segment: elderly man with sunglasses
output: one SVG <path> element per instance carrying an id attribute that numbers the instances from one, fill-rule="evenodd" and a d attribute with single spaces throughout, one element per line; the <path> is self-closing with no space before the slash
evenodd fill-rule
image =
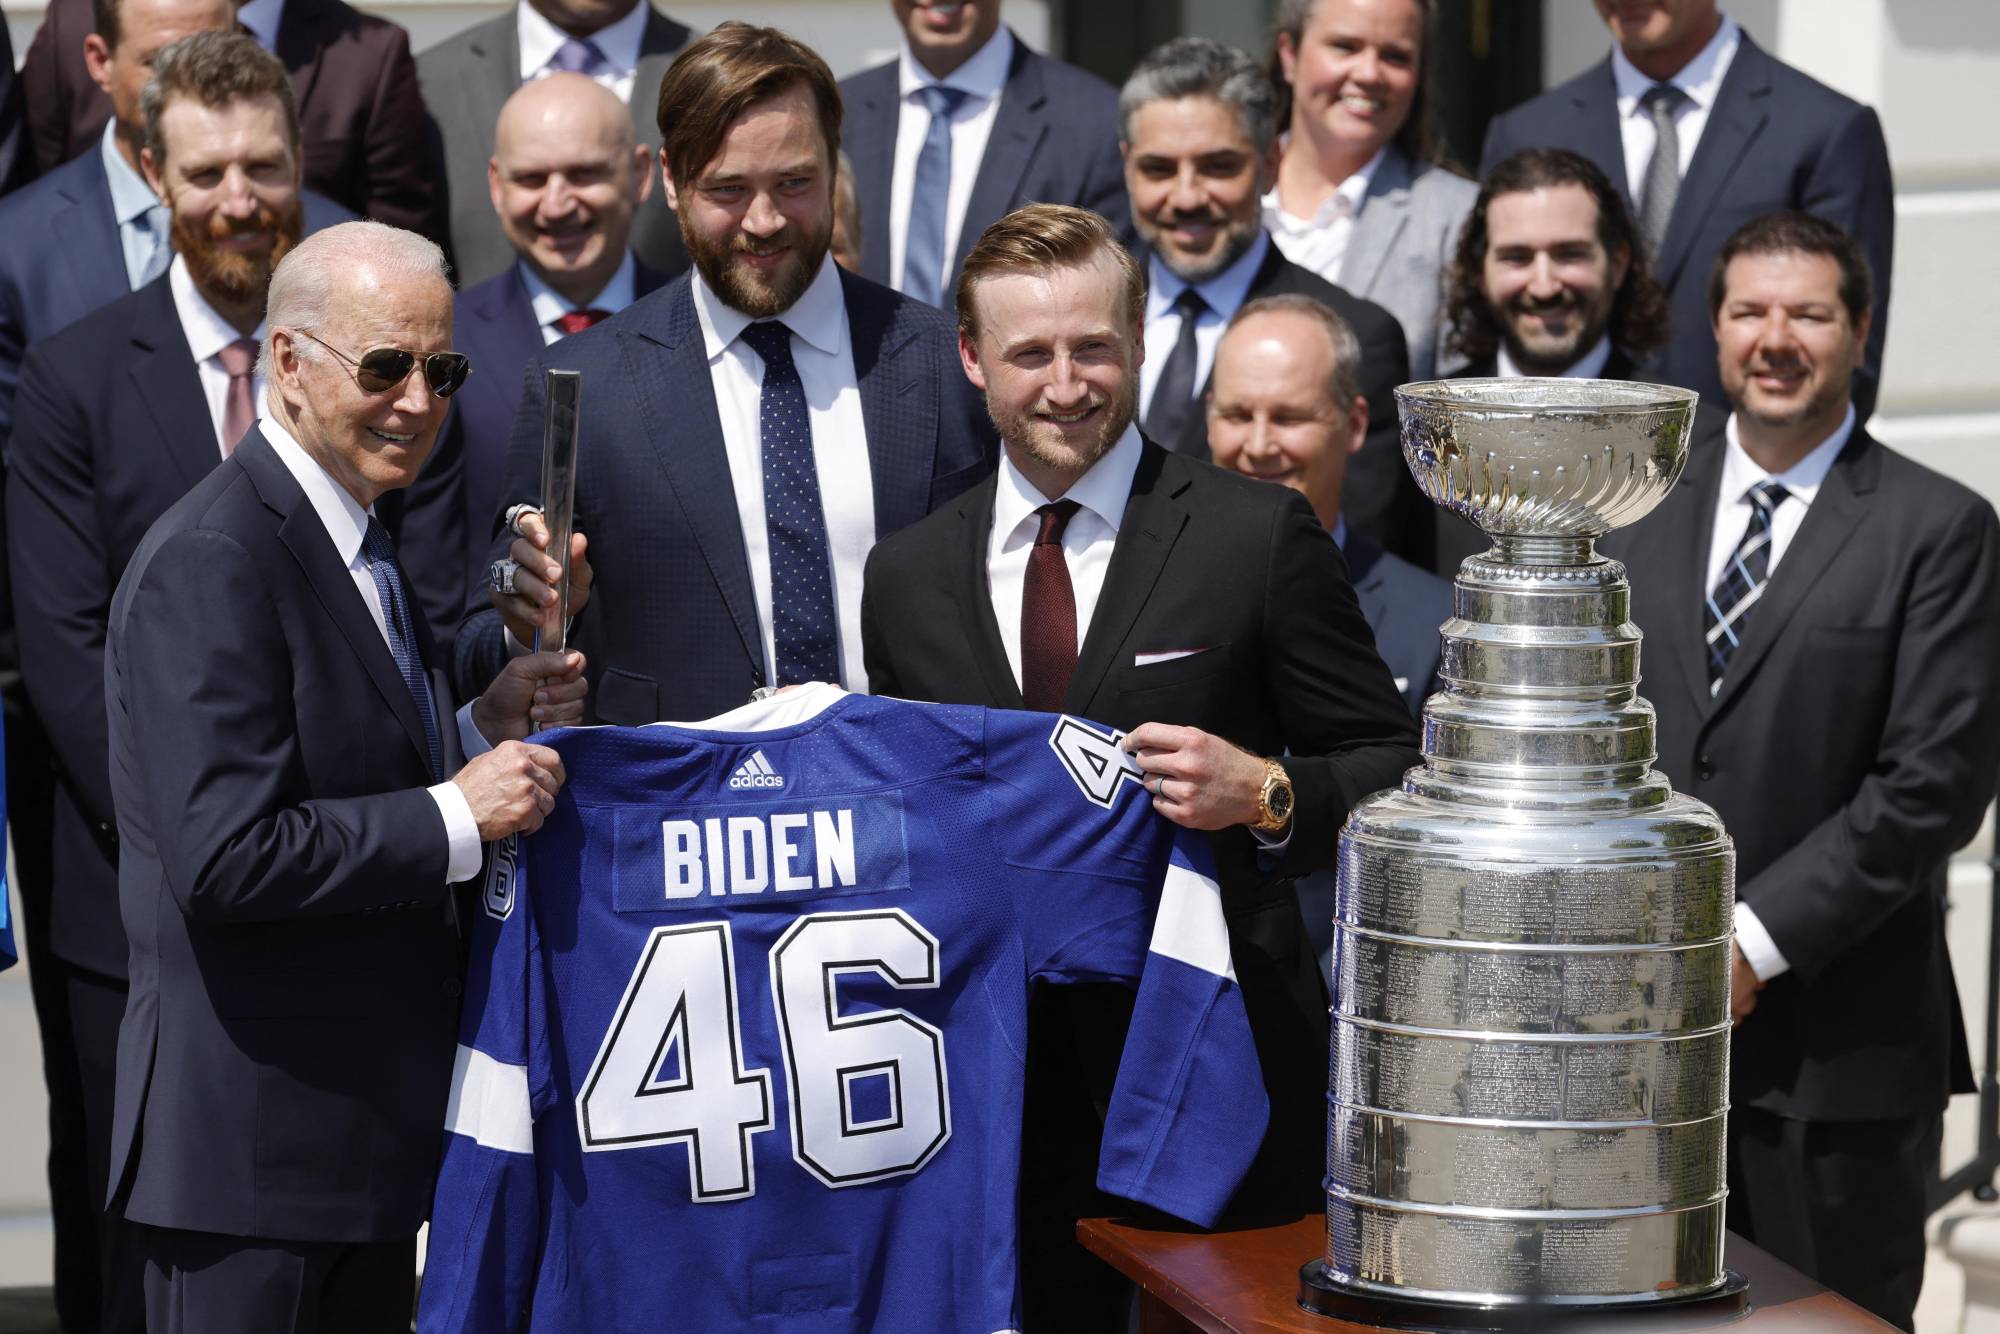
<path id="1" fill-rule="evenodd" d="M 130 944 L 131 993 L 119 1041 L 110 1196 L 142 1254 L 146 1328 L 155 1331 L 407 1330 L 414 1299 L 414 1238 L 427 1210 L 452 1067 L 464 921 L 480 902 L 457 891 L 481 871 L 483 844 L 538 828 L 565 776 L 556 754 L 523 738 L 582 716 L 582 655 L 532 654 L 512 660 L 481 697 L 453 716 L 438 658 L 375 504 L 417 478 L 468 365 L 451 347 L 451 295 L 440 250 L 426 239 L 376 223 L 355 221 L 308 237 L 275 269 L 262 354 L 268 409 L 223 462 L 162 517 L 139 546 L 113 599 L 105 653 L 112 793 L 118 820 L 120 905 Z M 511 855 L 493 856 L 495 876 L 511 874 Z"/>

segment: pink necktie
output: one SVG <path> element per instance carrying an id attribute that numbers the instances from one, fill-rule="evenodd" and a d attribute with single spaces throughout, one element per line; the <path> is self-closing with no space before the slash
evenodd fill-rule
<path id="1" fill-rule="evenodd" d="M 256 413 L 252 383 L 252 375 L 258 352 L 258 344 L 252 339 L 240 339 L 225 345 L 215 355 L 229 378 L 224 400 L 223 453 L 225 458 L 231 454 L 239 441 L 255 422 Z"/>

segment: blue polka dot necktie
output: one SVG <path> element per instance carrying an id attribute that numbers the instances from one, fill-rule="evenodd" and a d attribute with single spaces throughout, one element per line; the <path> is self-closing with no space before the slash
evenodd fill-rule
<path id="1" fill-rule="evenodd" d="M 1785 486 L 1768 479 L 1751 487 L 1744 498 L 1753 511 L 1745 532 L 1705 604 L 1706 637 L 1711 695 L 1719 691 L 1729 660 L 1740 643 L 1751 612 L 1769 582 L 1773 511 L 1790 495 Z"/>
<path id="2" fill-rule="evenodd" d="M 964 90 L 932 84 L 917 91 L 931 112 L 927 133 L 916 164 L 906 238 L 901 290 L 911 298 L 933 305 L 943 306 L 946 220 L 951 180 L 951 152 L 950 129 L 952 116 L 968 95 Z"/>
<path id="3" fill-rule="evenodd" d="M 443 779 L 443 759 L 440 737 L 428 677 L 419 653 L 406 585 L 396 561 L 393 543 L 378 521 L 371 515 L 363 538 L 362 555 L 378 591 L 390 648 L 396 666 L 411 694 L 424 729 L 434 783 Z"/>
<path id="4" fill-rule="evenodd" d="M 811 681 L 840 682 L 837 623 L 826 529 L 806 399 L 792 353 L 790 329 L 779 321 L 747 325 L 741 338 L 765 363 L 760 398 L 760 455 L 766 517 L 775 659 L 772 685 L 781 686 Z"/>

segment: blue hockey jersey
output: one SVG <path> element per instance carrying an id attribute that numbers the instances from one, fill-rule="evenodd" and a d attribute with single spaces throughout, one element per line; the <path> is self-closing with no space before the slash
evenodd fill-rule
<path id="1" fill-rule="evenodd" d="M 1205 844 L 1155 815 L 1114 735 L 1068 717 L 878 700 L 814 685 L 690 727 L 580 729 L 551 734 L 568 781 L 543 830 L 497 860 L 479 912 L 419 1313 L 421 1331 L 970 1331 L 987 1334 L 1016 1324 L 1016 1210 L 1027 998 L 1031 982 L 1120 981 L 1139 988 L 1103 1140 L 1102 1187 L 1205 1225 L 1218 1215 L 1258 1148 L 1268 1112 Z"/>

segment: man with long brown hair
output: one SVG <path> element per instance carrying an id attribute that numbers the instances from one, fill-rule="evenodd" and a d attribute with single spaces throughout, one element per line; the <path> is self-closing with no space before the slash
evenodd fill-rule
<path id="1" fill-rule="evenodd" d="M 825 679 L 864 689 L 859 630 L 862 562 L 877 538 L 906 526 L 985 475 L 992 466 L 991 426 L 957 368 L 951 324 L 942 313 L 840 269 L 829 260 L 842 107 L 830 69 L 810 48 L 777 30 L 730 21 L 685 49 L 663 78 L 660 91 L 661 166 L 694 270 L 533 361 L 510 452 L 505 500 L 529 504 L 540 496 L 544 366 L 559 365 L 584 374 L 584 437 L 575 491 L 580 536 L 571 550 L 572 638 L 592 662 L 594 720 L 622 725 L 710 715 L 744 703 L 755 688 Z M 480 612 L 460 634 L 460 680 L 472 685 L 497 668 L 513 643 L 528 643 L 553 606 L 559 563 L 542 549 L 547 535 L 539 514 L 513 512 L 514 531 L 495 544 L 493 612 Z"/>

